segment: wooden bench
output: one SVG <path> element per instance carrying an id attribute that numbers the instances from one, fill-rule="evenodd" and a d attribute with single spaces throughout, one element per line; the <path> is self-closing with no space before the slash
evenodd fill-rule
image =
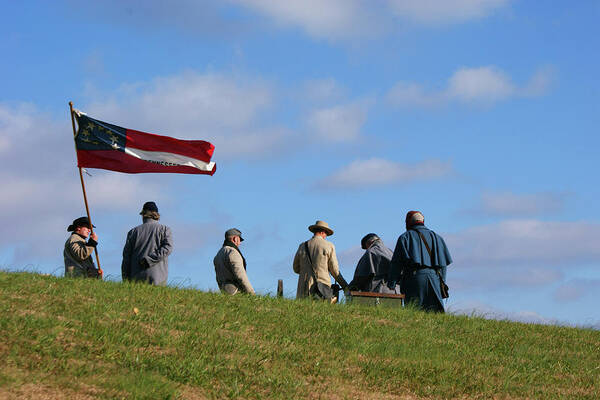
<path id="1" fill-rule="evenodd" d="M 350 291 L 350 295 L 347 302 L 358 304 L 376 305 L 380 305 L 386 307 L 402 307 L 403 301 L 406 295 L 402 294 L 391 294 L 371 292 Z"/>

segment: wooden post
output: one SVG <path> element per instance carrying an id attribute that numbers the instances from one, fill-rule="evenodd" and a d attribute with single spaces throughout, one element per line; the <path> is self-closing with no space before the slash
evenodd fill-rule
<path id="1" fill-rule="evenodd" d="M 277 293 L 277 297 L 283 297 L 283 280 L 281 279 L 278 280 Z"/>
<path id="2" fill-rule="evenodd" d="M 93 232 L 93 227 L 89 209 L 85 187 L 82 172 L 82 168 L 78 166 L 82 189 L 85 206 L 88 219 L 90 226 L 90 234 L 94 233 Z M 74 114 L 73 107 L 73 103 L 70 101 L 69 103 L 72 123 L 73 131 L 74 139 L 76 134 Z M 98 252 L 96 247 L 94 247 L 94 250 L 97 263 L 98 270 L 101 280 L 103 277 L 103 271 L 101 268 L 99 260 Z M 76 144 L 75 149 L 76 151 Z"/>

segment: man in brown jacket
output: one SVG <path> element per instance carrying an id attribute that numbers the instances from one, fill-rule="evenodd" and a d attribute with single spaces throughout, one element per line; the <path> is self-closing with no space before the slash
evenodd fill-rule
<path id="1" fill-rule="evenodd" d="M 311 239 L 306 242 L 301 243 L 296 253 L 293 264 L 293 268 L 294 272 L 299 274 L 296 299 L 312 296 L 320 297 L 333 302 L 338 299 L 329 298 L 332 293 L 320 293 L 319 286 L 315 280 L 331 289 L 331 280 L 330 275 L 345 289 L 348 285 L 346 281 L 340 273 L 334 245 L 330 242 L 325 240 L 326 237 L 332 235 L 333 231 L 325 221 L 317 221 L 314 225 L 307 227 L 314 235 Z"/>
<path id="2" fill-rule="evenodd" d="M 96 278 L 100 277 L 99 271 L 95 266 L 92 258 L 92 254 L 98 243 L 98 237 L 96 233 L 92 233 L 88 241 L 86 242 L 93 226 L 90 223 L 87 217 L 81 217 L 74 220 L 72 224 L 67 229 L 68 232 L 73 232 L 66 242 L 63 250 L 66 277 L 89 277 Z"/>
<path id="3" fill-rule="evenodd" d="M 223 293 L 233 295 L 239 292 L 251 294 L 255 294 L 254 290 L 248 279 L 246 272 L 246 261 L 238 247 L 243 240 L 241 231 L 235 228 L 225 231 L 225 240 L 222 247 L 214 258 L 213 262 L 215 269 L 217 282 L 220 289 Z"/>

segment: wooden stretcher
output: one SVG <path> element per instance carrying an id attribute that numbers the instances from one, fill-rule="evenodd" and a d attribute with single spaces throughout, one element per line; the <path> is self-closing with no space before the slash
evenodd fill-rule
<path id="1" fill-rule="evenodd" d="M 350 303 L 389 307 L 395 308 L 396 307 L 402 307 L 405 296 L 404 294 L 389 294 L 372 292 L 350 291 L 347 301 Z"/>

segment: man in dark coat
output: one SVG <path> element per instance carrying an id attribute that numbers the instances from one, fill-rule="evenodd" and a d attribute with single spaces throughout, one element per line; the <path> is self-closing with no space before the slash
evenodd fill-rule
<path id="1" fill-rule="evenodd" d="M 406 217 L 406 232 L 399 237 L 393 255 L 388 280 L 388 286 L 400 280 L 401 291 L 405 294 L 405 303 L 415 305 L 422 309 L 429 311 L 444 312 L 440 287 L 440 278 L 446 281 L 446 267 L 452 263 L 452 258 L 442 237 L 424 226 L 424 215 L 418 211 L 409 211 Z"/>
<path id="2" fill-rule="evenodd" d="M 349 285 L 351 290 L 356 290 L 366 292 L 370 292 L 394 294 L 400 294 L 400 289 L 398 284 L 393 290 L 388 288 L 386 282 L 388 276 L 391 260 L 393 253 L 375 233 L 369 233 L 361 239 L 361 247 L 366 250 L 358 262 L 353 279 Z"/>
<path id="3" fill-rule="evenodd" d="M 123 250 L 122 273 L 122 281 L 129 280 L 141 281 L 156 285 L 165 285 L 168 277 L 168 257 L 172 251 L 173 247 L 171 229 L 168 227 L 159 223 L 160 215 L 157 207 L 154 202 L 146 202 L 140 214 L 143 219 L 143 223 L 128 232 L 126 242 Z"/>

